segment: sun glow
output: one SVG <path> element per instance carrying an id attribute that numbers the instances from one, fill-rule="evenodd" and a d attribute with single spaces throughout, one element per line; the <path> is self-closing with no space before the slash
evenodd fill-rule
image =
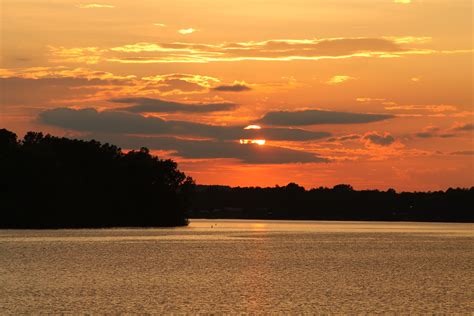
<path id="1" fill-rule="evenodd" d="M 240 142 L 242 144 L 251 144 L 264 145 L 266 144 L 266 140 L 262 139 L 241 139 Z"/>
<path id="2" fill-rule="evenodd" d="M 246 129 L 244 130 L 256 129 L 260 129 L 262 128 L 258 125 L 249 125 L 243 129 Z"/>

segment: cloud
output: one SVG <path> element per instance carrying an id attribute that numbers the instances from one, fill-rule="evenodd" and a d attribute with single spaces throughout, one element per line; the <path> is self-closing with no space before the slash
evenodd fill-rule
<path id="1" fill-rule="evenodd" d="M 357 140 L 361 138 L 361 136 L 356 134 L 352 134 L 350 135 L 346 135 L 338 137 L 329 138 L 327 141 L 330 142 L 343 142 L 348 141 Z"/>
<path id="2" fill-rule="evenodd" d="M 355 78 L 345 75 L 337 75 L 329 79 L 326 83 L 331 85 L 338 84 L 345 82 L 349 80 L 355 79 Z"/>
<path id="3" fill-rule="evenodd" d="M 426 131 L 422 131 L 422 132 L 415 133 L 415 136 L 419 138 L 433 138 L 437 137 L 442 138 L 450 138 L 455 137 L 458 135 L 451 133 L 442 133 Z"/>
<path id="4" fill-rule="evenodd" d="M 196 104 L 189 104 L 150 98 L 135 98 L 122 98 L 112 99 L 109 101 L 117 103 L 135 104 L 131 106 L 118 109 L 120 110 L 135 113 L 174 113 L 178 112 L 195 113 L 203 113 L 234 110 L 237 106 L 235 103 L 218 103 Z"/>
<path id="5" fill-rule="evenodd" d="M 448 138 L 457 137 L 462 134 L 462 132 L 470 131 L 474 130 L 474 124 L 470 123 L 457 123 L 451 128 L 444 130 L 440 128 L 435 126 L 430 126 L 432 125 L 426 127 L 420 132 L 415 133 L 415 136 L 419 138 Z"/>
<path id="6" fill-rule="evenodd" d="M 253 41 L 245 42 L 226 42 L 214 44 L 174 42 L 155 43 L 151 42 L 141 42 L 114 47 L 105 48 L 101 51 L 88 50 L 80 48 L 51 47 L 52 60 L 70 62 L 82 62 L 86 60 L 96 60 L 123 63 L 207 63 L 211 62 L 255 60 L 264 61 L 314 60 L 331 59 L 356 58 L 397 58 L 410 55 L 453 54 L 472 53 L 472 48 L 461 50 L 437 50 L 419 47 L 419 45 L 426 45 L 432 38 L 407 36 L 408 37 L 386 37 L 370 38 L 366 37 L 344 38 L 300 39 L 286 39 L 270 40 L 257 42 Z M 76 53 L 76 59 L 68 57 L 68 50 Z M 179 30 L 186 34 L 195 29 Z"/>
<path id="7" fill-rule="evenodd" d="M 411 2 L 411 0 L 393 0 L 394 3 L 403 4 L 410 4 Z"/>
<path id="8" fill-rule="evenodd" d="M 226 92 L 243 92 L 253 90 L 244 82 L 234 82 L 234 84 L 230 85 L 220 85 L 213 88 L 211 89 L 215 91 Z"/>
<path id="9" fill-rule="evenodd" d="M 237 142 L 212 141 L 208 140 L 186 140 L 170 137 L 142 137 L 109 135 L 105 136 L 100 136 L 94 135 L 94 138 L 113 143 L 125 148 L 139 148 L 144 146 L 154 150 L 170 150 L 180 157 L 190 159 L 237 159 L 244 163 L 253 164 L 274 164 L 297 163 L 318 163 L 329 162 L 329 160 L 309 152 L 302 151 L 279 147 L 265 145 L 261 146 L 252 144 L 244 145 Z"/>
<path id="10" fill-rule="evenodd" d="M 24 68 L 4 69 L 0 69 L 0 78 L 11 78 L 34 79 L 57 78 L 78 78 L 91 80 L 95 79 L 106 80 L 129 80 L 134 79 L 137 77 L 132 75 L 128 76 L 120 76 L 104 71 L 98 71 L 82 68 L 69 68 L 61 66 L 59 67 L 36 67 Z"/>
<path id="11" fill-rule="evenodd" d="M 474 124 L 472 123 L 462 123 L 460 124 L 456 124 L 452 129 L 452 130 L 457 131 L 473 131 L 474 129 Z"/>
<path id="12" fill-rule="evenodd" d="M 179 33 L 183 35 L 191 34 L 197 31 L 196 29 L 192 28 L 188 28 L 186 29 L 182 29 L 178 30 L 178 34 Z"/>
<path id="13" fill-rule="evenodd" d="M 257 122 L 269 125 L 290 126 L 321 125 L 319 124 L 352 124 L 376 122 L 392 118 L 395 116 L 382 114 L 371 114 L 359 113 L 341 112 L 317 110 L 305 110 L 293 112 L 287 111 L 270 112 L 266 114 Z"/>
<path id="14" fill-rule="evenodd" d="M 154 135 L 160 135 L 223 140 L 256 139 L 262 139 L 280 141 L 303 141 L 316 140 L 328 137 L 331 134 L 324 132 L 315 132 L 298 129 L 282 128 L 269 128 L 258 130 L 244 130 L 245 126 L 230 126 L 210 125 L 186 121 L 170 120 L 166 120 L 156 117 L 147 117 L 134 113 L 114 111 L 104 111 L 100 112 L 91 108 L 85 109 L 58 108 L 44 111 L 39 114 L 39 121 L 45 124 L 58 127 L 82 132 L 103 133 Z"/>
<path id="15" fill-rule="evenodd" d="M 391 135 L 388 133 L 380 134 L 376 132 L 369 132 L 365 134 L 364 133 L 363 139 L 369 142 L 369 143 L 381 146 L 388 146 L 394 143 L 395 142 L 395 138 Z"/>
<path id="16" fill-rule="evenodd" d="M 49 51 L 52 58 L 48 61 L 55 63 L 61 63 L 65 62 L 70 63 L 74 63 L 97 64 L 102 60 L 102 55 L 108 50 L 95 47 L 69 48 L 66 48 L 62 46 L 57 47 L 53 46 L 48 46 Z"/>
<path id="17" fill-rule="evenodd" d="M 422 131 L 415 134 L 417 137 L 422 138 L 429 138 L 436 137 L 438 136 L 440 131 L 442 129 L 436 126 L 430 125 L 425 127 L 424 127 Z"/>
<path id="18" fill-rule="evenodd" d="M 243 145 L 237 141 L 241 138 L 260 138 L 286 140 L 316 139 L 329 136 L 329 133 L 287 129 L 245 130 L 240 126 L 220 126 L 181 121 L 168 121 L 154 117 L 146 117 L 136 114 L 124 112 L 108 111 L 99 112 L 93 109 L 85 109 L 79 110 L 64 108 L 43 111 L 39 116 L 40 122 L 62 128 L 91 133 L 94 138 L 113 143 L 128 149 L 137 148 L 144 146 L 158 150 L 172 150 L 178 157 L 194 159 L 206 159 L 225 158 L 238 159 L 244 163 L 257 164 L 310 163 L 329 162 L 326 158 L 320 157 L 310 152 L 279 147 L 270 145 L 260 146 L 251 144 Z M 189 137 L 194 139 L 183 139 L 183 137 Z"/>
<path id="19" fill-rule="evenodd" d="M 108 72 L 87 70 L 80 68 L 71 69 L 62 67 L 32 67 L 34 68 L 0 69 L 0 85 L 1 89 L 0 98 L 2 106 L 21 105 L 19 106 L 32 105 L 39 105 L 44 106 L 51 102 L 59 103 L 71 100 L 80 100 L 84 101 L 91 98 L 113 92 L 129 89 L 138 83 L 135 76 L 118 76 Z"/>
<path id="20" fill-rule="evenodd" d="M 211 86 L 220 82 L 220 80 L 216 78 L 208 76 L 192 74 L 175 73 L 173 74 L 168 74 L 151 76 L 143 77 L 142 80 L 146 82 L 147 86 L 152 89 L 157 89 L 161 92 L 163 92 L 167 95 L 178 94 L 185 94 L 203 92 L 211 88 Z"/>
<path id="21" fill-rule="evenodd" d="M 128 96 L 146 97 L 159 95 L 163 97 L 175 95 L 186 95 L 207 93 L 211 87 L 219 84 L 220 80 L 213 77 L 202 75 L 177 73 L 143 77 L 129 76 L 120 76 L 112 73 L 82 68 L 59 67 L 40 67 L 0 69 L 0 82 L 2 91 L 0 95 L 3 105 L 19 104 L 23 102 L 34 103 L 36 98 L 37 104 L 45 105 L 45 100 L 50 100 L 56 103 L 71 102 L 81 103 Z"/>
<path id="22" fill-rule="evenodd" d="M 78 4 L 77 7 L 82 9 L 86 9 L 103 8 L 115 8 L 115 6 L 114 5 L 100 4 L 93 3 L 91 4 Z"/>
<path id="23" fill-rule="evenodd" d="M 166 27 L 166 24 L 160 23 L 153 23 L 154 26 L 162 27 Z"/>
<path id="24" fill-rule="evenodd" d="M 440 104 L 438 105 L 393 105 L 387 106 L 383 109 L 393 111 L 424 111 L 437 113 L 446 112 L 453 112 L 458 110 L 457 106 L 453 105 Z"/>
<path id="25" fill-rule="evenodd" d="M 451 155 L 467 155 L 471 156 L 474 155 L 474 150 L 467 150 L 463 151 L 460 151 L 452 152 Z"/>
<path id="26" fill-rule="evenodd" d="M 379 98 L 363 97 L 359 97 L 355 99 L 357 100 L 355 101 L 363 103 L 381 102 L 385 102 L 387 100 L 383 98 Z"/>

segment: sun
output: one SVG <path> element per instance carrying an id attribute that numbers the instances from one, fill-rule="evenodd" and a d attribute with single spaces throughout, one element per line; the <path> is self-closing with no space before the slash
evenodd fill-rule
<path id="1" fill-rule="evenodd" d="M 266 144 L 266 140 L 264 139 L 240 139 L 240 144 L 251 144 L 264 145 Z"/>
<path id="2" fill-rule="evenodd" d="M 243 129 L 246 129 L 244 130 L 255 129 L 261 129 L 261 126 L 257 125 L 249 125 Z"/>

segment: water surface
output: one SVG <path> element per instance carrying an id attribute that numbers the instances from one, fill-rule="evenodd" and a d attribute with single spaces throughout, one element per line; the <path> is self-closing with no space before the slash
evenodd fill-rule
<path id="1" fill-rule="evenodd" d="M 150 313 L 278 313 L 304 313 L 395 312 L 418 313 L 444 312 L 451 313 L 474 313 L 473 280 L 473 224 L 349 222 L 310 222 L 215 220 L 193 220 L 189 227 L 169 229 L 95 229 L 73 230 L 0 230 L 0 313 L 112 313 L 127 312 Z"/>

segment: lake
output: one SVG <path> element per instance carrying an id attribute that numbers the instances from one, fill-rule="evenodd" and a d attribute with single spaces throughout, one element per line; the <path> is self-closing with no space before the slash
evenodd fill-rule
<path id="1" fill-rule="evenodd" d="M 169 229 L 92 229 L 70 230 L 0 230 L 0 314 L 59 313 L 257 313 L 355 313 L 361 312 L 448 313 L 474 313 L 474 307 L 474 250 L 473 224 L 356 222 L 207 220 L 192 220 L 190 227 Z"/>

